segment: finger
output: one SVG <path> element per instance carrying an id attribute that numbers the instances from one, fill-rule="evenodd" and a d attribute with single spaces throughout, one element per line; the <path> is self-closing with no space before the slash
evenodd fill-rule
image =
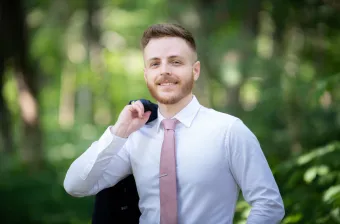
<path id="1" fill-rule="evenodd" d="M 128 105 L 125 106 L 128 107 L 130 111 L 131 111 L 133 107 L 132 107 L 135 103 L 135 101 L 130 101 L 132 102 Z"/>
<path id="2" fill-rule="evenodd" d="M 149 118 L 151 114 L 151 111 L 148 111 L 144 113 L 143 116 L 143 120 L 146 122 Z"/>
<path id="3" fill-rule="evenodd" d="M 136 103 L 132 105 L 132 106 L 133 109 L 131 109 L 135 112 L 137 112 L 139 118 L 141 118 L 143 114 L 141 109 Z"/>
<path id="4" fill-rule="evenodd" d="M 133 113 L 138 113 L 139 115 L 139 107 L 137 106 L 133 103 L 129 104 L 131 105 L 127 105 L 127 106 L 130 112 L 131 111 Z"/>
<path id="5" fill-rule="evenodd" d="M 144 113 L 144 108 L 141 102 L 138 103 L 138 101 L 134 101 L 130 104 L 133 106 L 131 107 L 135 109 L 134 110 L 138 112 L 138 117 L 142 118 L 142 117 Z"/>
<path id="6" fill-rule="evenodd" d="M 140 108 L 141 112 L 140 116 L 142 119 L 142 117 L 144 113 L 144 106 L 141 101 L 136 101 L 134 105 L 138 106 Z"/>

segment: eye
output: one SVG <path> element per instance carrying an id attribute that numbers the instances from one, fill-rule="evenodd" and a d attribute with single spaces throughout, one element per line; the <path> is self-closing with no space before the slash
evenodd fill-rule
<path id="1" fill-rule="evenodd" d="M 176 60 L 171 63 L 175 65 L 180 65 L 181 63 L 182 62 Z"/>
<path id="2" fill-rule="evenodd" d="M 150 64 L 150 67 L 154 67 L 159 65 L 159 63 L 158 62 L 154 62 Z"/>

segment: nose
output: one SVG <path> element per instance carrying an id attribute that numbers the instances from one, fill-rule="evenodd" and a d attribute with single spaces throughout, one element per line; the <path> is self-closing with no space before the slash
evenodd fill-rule
<path id="1" fill-rule="evenodd" d="M 171 74 L 171 70 L 169 66 L 168 67 L 167 63 L 162 63 L 161 67 L 159 68 L 161 69 L 160 74 L 163 75 L 170 75 Z"/>

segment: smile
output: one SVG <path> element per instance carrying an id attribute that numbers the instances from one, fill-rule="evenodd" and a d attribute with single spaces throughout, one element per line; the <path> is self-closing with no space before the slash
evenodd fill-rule
<path id="1" fill-rule="evenodd" d="M 169 86 L 177 84 L 178 83 L 161 83 L 160 86 Z"/>

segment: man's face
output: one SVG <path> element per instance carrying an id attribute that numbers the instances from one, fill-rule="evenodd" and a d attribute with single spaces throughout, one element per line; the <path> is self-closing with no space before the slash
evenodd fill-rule
<path id="1" fill-rule="evenodd" d="M 159 102 L 163 104 L 175 104 L 191 93 L 195 82 L 198 79 L 200 71 L 200 63 L 196 61 L 196 54 L 190 47 L 185 40 L 175 37 L 163 37 L 165 38 L 152 39 L 144 49 L 144 62 L 145 66 L 144 73 L 144 77 L 148 88 L 152 96 Z"/>

